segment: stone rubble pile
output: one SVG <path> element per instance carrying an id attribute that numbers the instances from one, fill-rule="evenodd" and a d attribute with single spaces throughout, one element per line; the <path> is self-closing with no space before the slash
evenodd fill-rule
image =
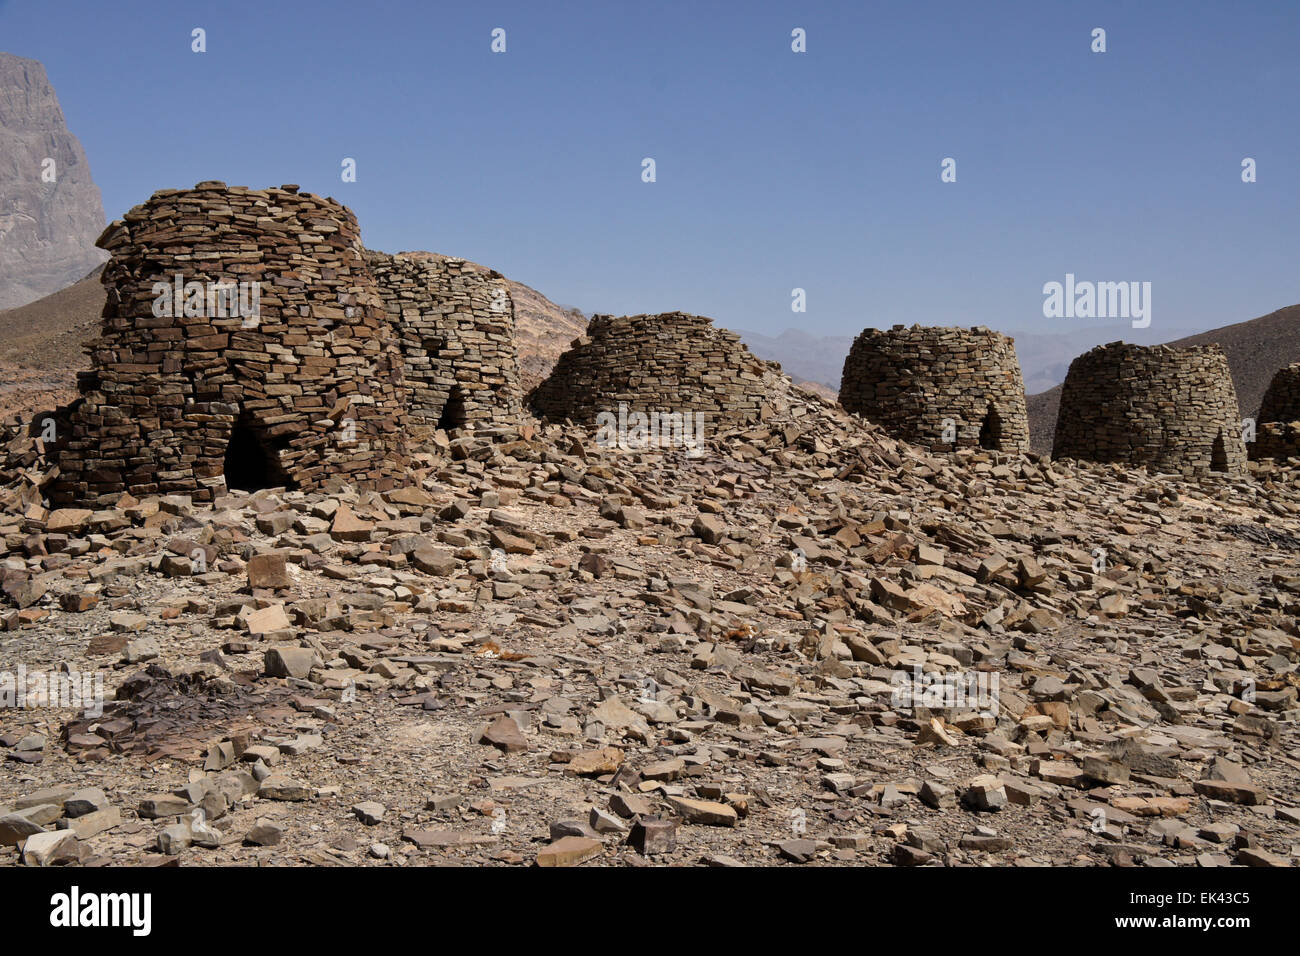
<path id="1" fill-rule="evenodd" d="M 160 192 L 107 231 L 109 306 L 77 404 L 0 430 L 0 862 L 15 865 L 539 865 L 1293 865 L 1300 852 L 1300 461 L 1245 461 L 1228 371 L 1219 351 L 1102 347 L 1075 361 L 1062 401 L 1059 462 L 1025 454 L 1024 398 L 1011 341 L 986 330 L 899 330 L 861 335 L 844 373 L 852 413 L 812 396 L 698 315 L 598 317 L 530 398 L 544 424 L 520 412 L 511 302 L 497 295 L 497 276 L 427 254 L 366 254 L 350 211 L 291 187 L 260 191 L 209 184 Z M 624 403 L 634 412 L 703 412 L 710 426 L 692 449 L 613 447 L 589 426 Z M 173 273 L 190 282 L 261 281 L 257 315 L 157 314 L 154 284 Z M 956 442 L 933 441 L 947 418 Z"/>
<path id="2" fill-rule="evenodd" d="M 108 699 L 101 715 L 45 705 L 0 714 L 0 860 L 25 865 L 155 864 L 180 857 L 186 865 L 738 865 L 1295 865 L 1299 852 L 1300 493 L 1287 466 L 1263 462 L 1247 477 L 1165 478 L 1115 465 L 1069 464 L 975 448 L 933 456 L 815 398 L 787 388 L 765 418 L 710 433 L 704 454 L 602 449 L 585 426 L 531 425 L 453 432 L 446 446 L 413 454 L 411 487 L 260 490 L 197 503 L 182 495 L 123 495 L 96 508 L 64 508 L 11 496 L 1 513 L 0 671 L 71 671 L 102 677 Z"/>

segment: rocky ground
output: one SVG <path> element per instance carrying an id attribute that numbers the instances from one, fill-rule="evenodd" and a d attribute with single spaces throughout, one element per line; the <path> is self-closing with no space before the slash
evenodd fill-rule
<path id="1" fill-rule="evenodd" d="M 785 390 L 758 427 L 711 435 L 704 455 L 601 449 L 585 429 L 543 426 L 448 436 L 423 455 L 415 486 L 386 493 L 232 493 L 208 509 L 175 499 L 121 500 L 105 510 L 47 510 L 31 483 L 41 468 L 26 438 L 10 437 L 1 528 L 5 544 L 0 672 L 102 675 L 106 704 L 98 717 L 33 697 L 0 713 L 0 860 L 14 864 L 353 865 L 1005 865 L 1290 866 L 1300 857 L 1297 667 L 1300 639 L 1300 501 L 1292 469 L 1253 464 L 1250 477 L 1194 483 L 1132 471 L 981 452 L 925 455 L 806 393 Z M 977 680 L 997 692 L 972 703 L 900 696 L 899 676 L 923 673 Z"/>

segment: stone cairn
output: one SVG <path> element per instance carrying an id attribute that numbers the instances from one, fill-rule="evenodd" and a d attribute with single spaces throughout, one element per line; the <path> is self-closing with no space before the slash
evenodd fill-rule
<path id="1" fill-rule="evenodd" d="M 598 314 L 591 319 L 586 334 L 574 340 L 569 350 L 560 356 L 550 376 L 530 394 L 530 405 L 539 417 L 553 421 L 594 422 L 601 413 L 617 414 L 622 403 L 632 412 L 654 413 L 692 412 L 710 425 L 747 423 L 759 419 L 774 366 L 752 355 L 735 333 L 714 327 L 710 318 L 675 312 L 663 314 L 616 317 Z"/>
<path id="2" fill-rule="evenodd" d="M 1246 453 L 1241 434 L 1237 400 L 1226 357 L 1217 345 L 1177 349 L 1166 346 L 1144 347 L 1119 342 L 1097 347 L 1073 360 L 1062 389 L 1052 457 L 1146 466 L 1151 470 L 1197 476 L 1214 471 L 1236 473 L 1244 469 Z"/>
<path id="3" fill-rule="evenodd" d="M 516 349 L 514 307 L 504 278 L 496 271 L 480 270 L 463 260 L 421 252 L 406 252 L 393 255 L 368 250 L 368 264 L 383 297 L 390 325 L 402 348 L 405 381 L 410 391 L 409 419 L 412 425 L 451 428 L 480 425 L 517 424 L 523 408 Z"/>
<path id="4" fill-rule="evenodd" d="M 842 407 L 881 425 L 889 435 L 937 452 L 973 446 L 1014 453 L 1026 452 L 1030 440 L 1022 376 L 1012 339 L 983 327 L 971 329 L 896 325 L 888 331 L 867 329 L 857 336 L 844 363 L 839 399 Z"/>
<path id="5" fill-rule="evenodd" d="M 112 255 L 102 278 L 108 293 L 100 337 L 90 348 L 92 369 L 78 374 L 80 397 L 67 411 L 66 432 L 59 436 L 58 469 L 49 491 L 55 502 L 96 504 L 121 495 L 180 494 L 209 501 L 225 487 L 289 486 L 313 491 L 337 480 L 381 490 L 402 481 L 407 459 L 400 419 L 406 398 L 400 354 L 376 286 L 366 267 L 355 215 L 336 201 L 298 192 L 297 185 L 258 191 L 211 181 L 189 190 L 162 190 L 109 226 L 97 243 Z"/>
<path id="6" fill-rule="evenodd" d="M 1250 459 L 1275 459 L 1300 458 L 1300 362 L 1278 370 L 1263 397 L 1257 417 L 1255 441 L 1249 446 Z"/>

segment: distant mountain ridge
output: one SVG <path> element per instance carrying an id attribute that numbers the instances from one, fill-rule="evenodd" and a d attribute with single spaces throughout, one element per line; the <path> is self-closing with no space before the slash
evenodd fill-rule
<path id="1" fill-rule="evenodd" d="M 755 355 L 761 358 L 779 362 L 783 370 L 795 380 L 819 384 L 833 393 L 838 392 L 844 359 L 852 344 L 853 336 L 816 336 L 801 330 L 787 329 L 774 337 L 747 330 L 732 329 Z"/>

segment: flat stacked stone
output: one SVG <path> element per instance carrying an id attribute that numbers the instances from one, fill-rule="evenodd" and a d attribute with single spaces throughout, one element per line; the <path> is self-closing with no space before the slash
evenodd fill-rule
<path id="1" fill-rule="evenodd" d="M 108 294 L 100 338 L 90 347 L 92 369 L 78 374 L 80 397 L 68 411 L 67 433 L 59 436 L 59 471 L 49 490 L 55 501 L 93 503 L 121 494 L 185 494 L 208 501 L 224 488 L 228 451 L 236 451 L 230 467 L 265 471 L 267 481 L 313 490 L 335 480 L 384 489 L 402 480 L 407 460 L 400 420 L 406 399 L 401 358 L 373 278 L 367 270 L 355 215 L 336 201 L 298 192 L 297 185 L 262 191 L 205 181 L 191 190 L 161 190 L 108 227 L 97 243 L 113 256 L 102 275 Z M 257 316 L 239 315 L 234 302 L 208 301 L 177 314 L 169 294 L 161 308 L 157 283 L 173 285 L 178 274 L 184 283 L 260 283 Z"/>
<path id="2" fill-rule="evenodd" d="M 839 399 L 844 408 L 879 424 L 892 436 L 937 452 L 972 446 L 1020 454 L 1029 448 L 1029 430 L 1022 375 L 1012 339 L 981 326 L 973 329 L 895 325 L 891 330 L 867 329 L 857 336 L 844 363 Z"/>
<path id="3" fill-rule="evenodd" d="M 403 354 L 404 378 L 410 391 L 409 418 L 413 424 L 453 427 L 518 423 L 523 408 L 515 338 L 515 310 L 506 282 L 499 272 L 478 269 L 464 260 L 420 252 L 405 252 L 391 255 L 371 250 L 367 252 L 368 264 L 384 300 L 387 316 Z"/>
<path id="4" fill-rule="evenodd" d="M 1300 420 L 1289 422 L 1269 422 L 1257 424 L 1255 440 L 1247 446 L 1250 460 L 1274 459 L 1278 461 L 1300 457 Z"/>
<path id="5" fill-rule="evenodd" d="M 605 315 L 593 316 L 585 336 L 578 337 L 559 359 L 550 376 L 530 394 L 530 405 L 538 416 L 549 420 L 592 423 L 602 411 L 617 415 L 619 404 L 626 404 L 630 412 L 703 412 L 705 422 L 734 424 L 754 421 L 760 418 L 768 385 L 773 377 L 772 365 L 752 355 L 735 333 L 714 327 L 710 318 L 674 311 L 666 314 L 616 317 Z"/>
<path id="6" fill-rule="evenodd" d="M 1250 459 L 1283 459 L 1300 457 L 1300 362 L 1278 370 L 1263 397 L 1257 417 L 1256 439 L 1249 447 Z"/>
<path id="7" fill-rule="evenodd" d="M 1144 347 L 1119 342 L 1097 347 L 1073 360 L 1063 385 L 1052 457 L 1119 463 L 1190 476 L 1203 475 L 1212 471 L 1236 473 L 1244 469 L 1247 454 L 1241 436 L 1237 399 L 1226 357 L 1217 345 L 1178 349 L 1165 346 Z"/>

